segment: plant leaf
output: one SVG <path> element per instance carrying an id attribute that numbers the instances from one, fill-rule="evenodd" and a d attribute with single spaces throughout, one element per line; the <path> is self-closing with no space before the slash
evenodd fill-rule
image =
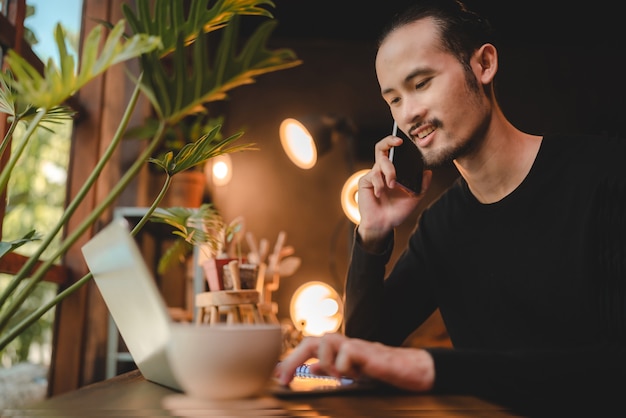
<path id="1" fill-rule="evenodd" d="M 221 126 L 217 125 L 209 132 L 198 139 L 189 143 L 182 147 L 174 157 L 171 151 L 163 155 L 160 159 L 152 158 L 149 161 L 164 169 L 171 176 L 204 163 L 210 159 L 219 155 L 230 153 L 256 149 L 253 144 L 232 145 L 232 143 L 243 135 L 243 131 L 224 139 L 220 139 L 219 134 Z"/>
<path id="2" fill-rule="evenodd" d="M 18 101 L 18 97 L 15 84 L 18 83 L 13 76 L 11 70 L 4 72 L 0 72 L 0 113 L 5 113 L 26 123 L 32 120 L 36 114 L 36 108 L 22 101 Z M 63 105 L 59 105 L 48 110 L 41 121 L 42 125 L 39 125 L 44 129 L 51 131 L 45 124 L 57 124 L 62 123 L 66 120 L 73 118 L 76 112 L 68 106 Z M 23 109 L 18 110 L 18 106 Z"/>
<path id="3" fill-rule="evenodd" d="M 180 33 L 177 40 L 175 52 L 170 57 L 171 61 L 163 61 L 157 53 L 143 55 L 141 60 L 145 75 L 142 86 L 148 97 L 154 100 L 153 105 L 168 123 L 175 124 L 186 116 L 195 113 L 204 105 L 211 102 L 225 99 L 229 91 L 238 86 L 253 83 L 255 78 L 263 74 L 293 67 L 301 64 L 292 51 L 287 49 L 271 50 L 264 48 L 277 21 L 267 21 L 260 25 L 247 41 L 239 55 L 237 49 L 237 33 L 239 29 L 239 16 L 235 15 L 225 29 L 216 52 L 212 53 L 209 47 L 209 34 L 200 35 L 192 46 L 191 54 L 187 50 L 184 40 L 184 33 Z"/>
<path id="4" fill-rule="evenodd" d="M 170 54 L 175 48 L 180 34 L 186 46 L 195 41 L 200 33 L 206 33 L 214 31 L 226 26 L 235 15 L 252 15 L 273 18 L 271 11 L 261 6 L 276 7 L 271 0 L 222 0 L 214 1 L 212 5 L 210 0 L 191 0 L 189 7 L 189 12 L 186 17 L 183 11 L 183 3 L 179 0 L 160 0 L 154 3 L 147 0 L 138 0 L 136 11 L 126 4 L 122 4 L 122 12 L 129 24 L 134 34 L 142 33 L 158 37 L 162 40 L 163 46 L 160 52 L 160 57 Z"/>
<path id="5" fill-rule="evenodd" d="M 168 247 L 159 260 L 157 268 L 157 272 L 160 274 L 166 273 L 168 269 L 172 266 L 174 262 L 181 262 L 192 252 L 193 246 L 183 239 L 179 239 L 174 241 L 171 246 Z"/>
<path id="6" fill-rule="evenodd" d="M 8 71 L 4 72 L 0 72 L 0 113 L 5 113 L 11 116 L 16 117 L 16 102 L 17 100 L 14 89 L 11 86 L 14 81 L 12 74 Z"/>
<path id="7" fill-rule="evenodd" d="M 161 45 L 159 38 L 140 34 L 136 35 L 123 42 L 122 37 L 125 21 L 120 19 L 108 36 L 101 54 L 97 56 L 99 41 L 103 27 L 97 25 L 86 38 L 82 54 L 82 63 L 80 72 L 76 73 L 74 59 L 68 52 L 66 46 L 66 35 L 61 25 L 57 24 L 55 36 L 62 68 L 58 69 L 53 60 L 49 59 L 44 68 L 44 77 L 37 72 L 34 67 L 21 57 L 13 50 L 9 50 L 6 60 L 18 82 L 12 84 L 20 101 L 30 104 L 34 107 L 50 109 L 60 105 L 87 83 L 113 65 L 148 52 L 157 48 Z"/>
<path id="8" fill-rule="evenodd" d="M 157 208 L 150 218 L 150 221 L 168 224 L 174 228 L 173 234 L 180 237 L 163 255 L 159 261 L 157 269 L 161 274 L 171 267 L 172 263 L 185 257 L 192 250 L 194 245 L 207 245 L 212 253 L 217 254 L 223 247 L 222 232 L 224 227 L 224 223 L 221 216 L 212 204 L 204 204 L 197 208 L 172 207 L 167 209 Z"/>
<path id="9" fill-rule="evenodd" d="M 21 238 L 16 240 L 10 241 L 4 242 L 6 241 L 0 241 L 0 259 L 6 254 L 13 251 L 21 246 L 25 244 L 33 241 L 37 241 L 41 239 L 41 235 L 37 234 L 35 230 L 32 230 L 27 233 Z"/>
<path id="10" fill-rule="evenodd" d="M 150 218 L 150 221 L 168 224 L 174 228 L 173 234 L 180 236 L 183 240 L 192 245 L 208 245 L 215 254 L 223 247 L 222 231 L 224 230 L 224 221 L 219 213 L 212 204 L 206 203 L 197 208 L 172 207 L 165 209 L 161 208 L 157 208 Z"/>

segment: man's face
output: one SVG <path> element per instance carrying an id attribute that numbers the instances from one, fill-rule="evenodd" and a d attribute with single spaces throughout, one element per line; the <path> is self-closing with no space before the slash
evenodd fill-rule
<path id="1" fill-rule="evenodd" d="M 411 137 L 422 153 L 427 166 L 436 167 L 466 155 L 480 142 L 490 110 L 489 102 L 478 84 L 468 84 L 468 77 L 476 77 L 473 73 L 469 75 L 455 56 L 444 50 L 439 39 L 439 31 L 431 19 L 425 19 L 404 26 L 390 33 L 379 49 L 376 59 L 376 69 L 381 92 L 400 128 Z"/>

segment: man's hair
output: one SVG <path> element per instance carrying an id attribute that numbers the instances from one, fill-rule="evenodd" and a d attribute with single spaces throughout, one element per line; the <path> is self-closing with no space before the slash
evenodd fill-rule
<path id="1" fill-rule="evenodd" d="M 485 43 L 494 43 L 494 34 L 490 23 L 484 18 L 469 9 L 459 0 L 416 0 L 409 8 L 394 17 L 384 29 L 379 37 L 378 48 L 390 33 L 401 27 L 426 18 L 433 18 L 440 30 L 441 46 L 453 55 L 470 71 L 469 62 L 473 53 Z"/>

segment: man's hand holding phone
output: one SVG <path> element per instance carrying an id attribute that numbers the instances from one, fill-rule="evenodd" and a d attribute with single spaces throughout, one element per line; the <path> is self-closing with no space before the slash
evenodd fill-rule
<path id="1" fill-rule="evenodd" d="M 400 137 L 404 144 L 398 144 L 398 129 L 395 125 L 392 134 L 378 142 L 375 147 L 375 163 L 371 170 L 360 179 L 359 184 L 358 201 L 361 218 L 358 228 L 358 233 L 365 248 L 374 252 L 381 250 L 387 242 L 387 237 L 392 230 L 404 222 L 417 206 L 429 184 L 431 177 L 430 170 L 423 171 L 423 163 L 419 149 L 406 137 Z M 401 187 L 390 188 L 385 173 L 391 174 L 389 170 L 392 164 L 396 172 L 396 185 Z M 411 182 L 403 180 L 412 178 Z M 410 178 L 406 173 L 412 173 Z"/>

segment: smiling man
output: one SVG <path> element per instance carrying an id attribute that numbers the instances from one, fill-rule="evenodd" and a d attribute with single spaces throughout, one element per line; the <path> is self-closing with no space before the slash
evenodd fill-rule
<path id="1" fill-rule="evenodd" d="M 396 185 L 394 165 L 388 159 L 390 149 L 402 141 L 393 135 L 382 139 L 375 145 L 375 164 L 359 182 L 360 223 L 355 231 L 355 240 L 346 285 L 346 317 L 344 333 L 306 339 L 277 369 L 278 378 L 287 383 L 297 365 L 311 357 L 319 358 L 312 370 L 325 374 L 372 378 L 405 390 L 471 394 L 495 401 L 527 416 L 570 416 L 626 409 L 619 399 L 626 390 L 626 171 L 621 168 L 626 149 L 624 139 L 561 133 L 531 134 L 514 127 L 500 108 L 493 87 L 498 68 L 498 53 L 489 23 L 455 0 L 417 0 L 413 6 L 394 20 L 381 37 L 375 64 L 381 93 L 397 123 L 420 150 L 429 169 L 452 161 L 462 176 L 422 214 L 408 245 L 388 275 L 384 277 L 393 247 L 395 230 L 416 208 L 431 182 L 431 172 L 425 171 L 421 195 L 412 195 Z M 439 308 L 454 348 L 404 347 L 405 339 Z"/>

